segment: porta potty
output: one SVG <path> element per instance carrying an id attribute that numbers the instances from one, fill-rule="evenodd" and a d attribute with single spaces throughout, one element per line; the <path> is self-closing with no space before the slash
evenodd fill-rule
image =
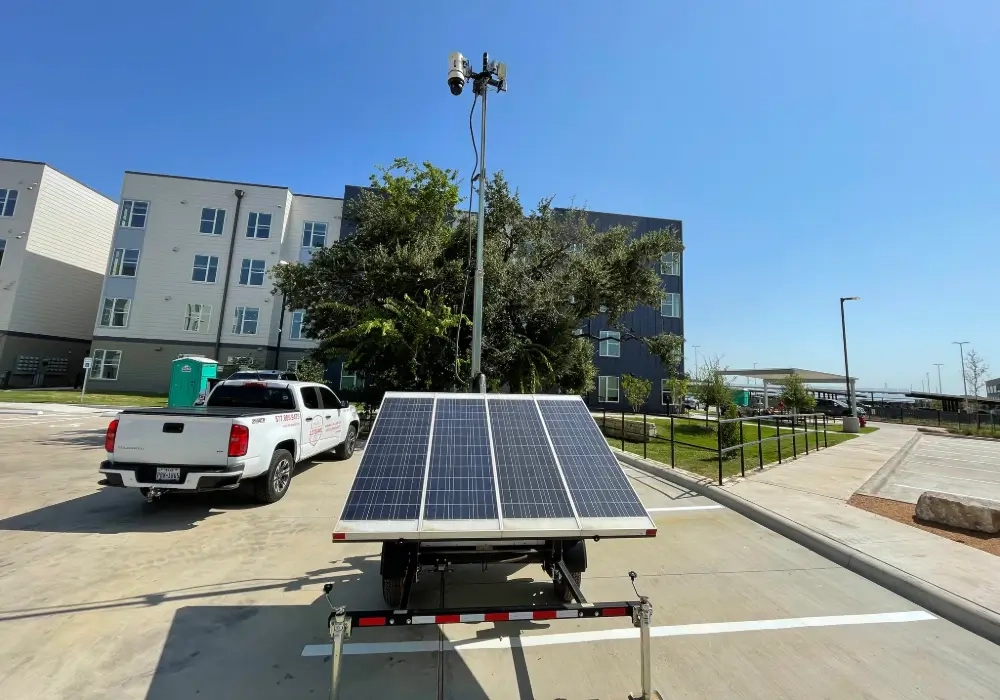
<path id="1" fill-rule="evenodd" d="M 207 389 L 208 380 L 217 376 L 218 365 L 217 361 L 201 356 L 183 356 L 173 361 L 168 401 L 168 407 L 192 407 L 201 393 Z"/>

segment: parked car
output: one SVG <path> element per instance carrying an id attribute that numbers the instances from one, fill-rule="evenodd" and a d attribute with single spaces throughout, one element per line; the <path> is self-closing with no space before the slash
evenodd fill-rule
<path id="1" fill-rule="evenodd" d="M 850 406 L 845 402 L 838 399 L 817 399 L 814 412 L 821 413 L 831 417 L 842 417 L 850 415 Z M 863 406 L 856 404 L 856 412 L 858 416 L 867 415 Z"/>
<path id="2" fill-rule="evenodd" d="M 685 396 L 683 404 L 685 409 L 690 410 L 696 410 L 700 407 L 700 403 L 695 397 L 691 396 Z"/>

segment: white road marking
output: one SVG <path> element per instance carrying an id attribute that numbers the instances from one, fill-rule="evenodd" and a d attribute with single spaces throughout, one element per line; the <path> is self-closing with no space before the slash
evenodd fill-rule
<path id="1" fill-rule="evenodd" d="M 946 465 L 948 469 L 969 470 L 989 473 L 991 474 L 1000 475 L 1000 469 L 985 469 L 969 467 L 965 467 L 956 465 Z M 928 462 L 926 461 L 914 460 L 909 462 L 908 466 L 921 465 L 933 467 L 940 467 L 945 466 L 938 464 L 934 461 Z"/>
<path id="2" fill-rule="evenodd" d="M 925 611 L 918 610 L 904 612 L 795 618 L 663 626 L 651 627 L 651 637 L 667 637 L 718 634 L 740 632 L 896 623 L 936 620 L 935 616 Z M 462 640 L 454 642 L 444 640 L 443 650 L 460 652 L 488 649 L 508 649 L 512 647 L 527 647 L 631 639 L 639 638 L 639 629 L 629 628 L 543 635 Z M 347 643 L 342 650 L 345 655 L 390 654 L 438 651 L 440 643 L 436 640 L 423 641 L 368 643 Z M 329 656 L 332 652 L 332 645 L 328 644 L 304 645 L 302 652 L 304 657 Z"/>
<path id="3" fill-rule="evenodd" d="M 897 472 L 911 474 L 918 476 L 943 478 L 941 479 L 957 480 L 996 485 L 1000 485 L 1000 482 L 996 481 L 966 478 L 949 475 L 930 473 L 921 472 L 910 470 L 902 470 L 902 469 Z"/>
<path id="4" fill-rule="evenodd" d="M 712 510 L 719 509 L 724 509 L 724 506 L 717 504 L 711 505 L 683 506 L 648 508 L 646 509 L 648 513 L 666 512 L 687 511 Z"/>
<path id="5" fill-rule="evenodd" d="M 972 498 L 983 498 L 983 495 L 973 495 L 954 492 L 937 490 L 926 487 L 917 487 L 899 484 L 890 484 L 890 486 L 926 492 L 943 493 L 941 494 L 961 496 Z"/>

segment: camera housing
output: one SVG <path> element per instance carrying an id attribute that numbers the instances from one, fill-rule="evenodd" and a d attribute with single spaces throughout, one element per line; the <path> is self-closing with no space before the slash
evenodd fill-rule
<path id="1" fill-rule="evenodd" d="M 456 96 L 461 95 L 467 78 L 468 66 L 468 62 L 460 52 L 452 52 L 449 57 L 449 65 L 447 82 L 451 93 Z"/>

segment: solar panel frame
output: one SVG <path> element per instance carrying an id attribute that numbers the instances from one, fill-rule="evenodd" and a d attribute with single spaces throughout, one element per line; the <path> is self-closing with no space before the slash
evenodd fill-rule
<path id="1" fill-rule="evenodd" d="M 334 538 L 352 541 L 384 541 L 397 539 L 414 541 L 431 540 L 575 539 L 599 536 L 603 538 L 634 537 L 646 536 L 657 528 L 648 514 L 643 517 L 581 517 L 538 401 L 574 401 L 584 404 L 580 396 L 545 395 L 411 392 L 386 392 L 369 436 L 375 435 L 386 401 L 398 398 L 432 398 L 432 419 L 427 442 L 419 514 L 417 520 L 339 520 L 334 529 Z M 482 399 L 486 407 L 491 462 L 498 517 L 494 520 L 432 520 L 424 517 L 435 421 L 438 399 Z M 549 454 L 555 463 L 564 492 L 571 506 L 573 518 L 512 518 L 504 513 L 494 440 L 495 424 L 491 414 L 489 399 L 504 399 L 531 401 L 540 421 L 548 444 Z M 595 421 L 594 430 L 600 432 Z M 608 452 L 615 457 L 609 446 Z"/>

